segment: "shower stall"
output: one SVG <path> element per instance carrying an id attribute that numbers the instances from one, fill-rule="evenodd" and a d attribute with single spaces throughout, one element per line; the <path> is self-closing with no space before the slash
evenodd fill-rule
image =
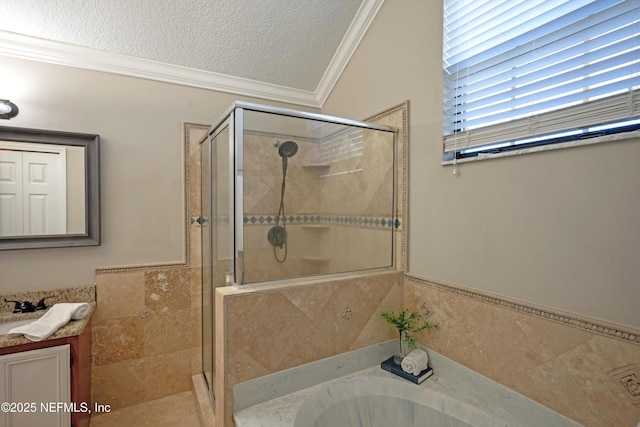
<path id="1" fill-rule="evenodd" d="M 203 375 L 211 392 L 215 373 L 214 306 L 213 299 L 215 288 L 223 286 L 243 286 L 272 281 L 301 281 L 308 277 L 394 267 L 394 228 L 398 226 L 395 216 L 396 130 L 386 126 L 322 115 L 247 103 L 236 102 L 210 130 L 200 147 L 201 165 L 203 340 Z"/>

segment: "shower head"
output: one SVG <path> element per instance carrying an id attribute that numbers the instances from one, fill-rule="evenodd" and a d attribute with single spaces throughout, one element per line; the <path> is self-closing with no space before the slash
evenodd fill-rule
<path id="1" fill-rule="evenodd" d="M 278 144 L 278 151 L 279 155 L 283 158 L 288 158 L 292 157 L 296 154 L 298 150 L 298 146 L 296 142 L 292 141 L 285 141 L 283 142 Z"/>

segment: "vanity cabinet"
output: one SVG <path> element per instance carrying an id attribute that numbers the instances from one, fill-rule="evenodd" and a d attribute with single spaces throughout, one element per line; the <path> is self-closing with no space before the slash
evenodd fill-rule
<path id="1" fill-rule="evenodd" d="M 85 328 L 81 335 L 0 348 L 0 404 L 7 401 L 11 412 L 0 411 L 0 427 L 89 427 L 91 405 L 90 398 L 90 322 Z"/>
<path id="2" fill-rule="evenodd" d="M 64 405 L 70 408 L 70 353 L 69 344 L 8 354 L 0 356 L 0 401 L 4 405 L 0 416 L 0 427 L 20 427 L 37 426 L 70 427 L 70 412 L 65 411 Z"/>

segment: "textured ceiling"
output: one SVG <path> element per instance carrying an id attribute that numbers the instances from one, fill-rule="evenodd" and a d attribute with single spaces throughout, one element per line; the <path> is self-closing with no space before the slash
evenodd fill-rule
<path id="1" fill-rule="evenodd" d="M 0 0 L 0 31 L 13 33 L 164 63 L 307 91 L 315 91 L 319 86 L 339 47 L 363 4 L 372 2 L 367 0 L 96 0 Z"/>

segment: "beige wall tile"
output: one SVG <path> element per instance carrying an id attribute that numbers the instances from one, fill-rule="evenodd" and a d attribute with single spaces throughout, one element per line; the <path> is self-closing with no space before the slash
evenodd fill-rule
<path id="1" fill-rule="evenodd" d="M 123 317 L 123 318 L 104 320 L 92 320 L 92 366 L 106 365 L 129 360 L 138 359 L 142 357 L 144 353 L 144 333 L 142 322 L 136 317 Z"/>
<path id="2" fill-rule="evenodd" d="M 224 418 L 230 423 L 232 400 L 232 388 L 234 384 L 268 374 L 393 338 L 390 331 L 377 313 L 381 308 L 398 307 L 402 301 L 403 276 L 401 271 L 364 277 L 272 291 L 259 292 L 245 291 L 235 295 L 215 293 L 219 303 L 224 305 L 225 315 L 216 318 L 226 337 L 217 344 L 225 356 L 218 354 L 217 363 L 224 363 L 225 375 L 215 383 L 224 390 L 222 409 L 225 408 Z M 343 317 L 344 309 L 348 304 L 351 316 Z"/>
<path id="3" fill-rule="evenodd" d="M 189 309 L 191 300 L 190 298 L 191 286 L 191 272 L 189 268 L 183 268 L 181 269 L 171 269 L 145 272 L 144 278 L 145 282 L 145 305 L 150 309 L 159 314 L 174 310 Z"/>
<path id="4" fill-rule="evenodd" d="M 611 371 L 629 364 L 640 365 L 640 346 L 595 334 L 502 307 L 462 295 L 405 280 L 405 305 L 415 309 L 425 302 L 432 313 L 428 319 L 440 323 L 440 328 L 426 335 L 416 337 L 418 341 L 454 360 L 527 396 L 589 427 L 634 426 L 640 418 L 640 407 L 631 403 L 620 386 L 608 375 Z"/>
<path id="5" fill-rule="evenodd" d="M 96 274 L 96 296 L 97 304 L 95 312 L 92 316 L 92 320 L 102 320 L 133 316 L 145 305 L 144 294 L 144 272 L 130 272 L 126 273 Z"/>
<path id="6" fill-rule="evenodd" d="M 166 427 L 170 426 L 191 427 L 200 427 L 191 392 L 184 392 L 175 395 L 142 404 L 135 405 L 119 410 L 97 415 L 92 415 L 91 422 L 91 427 L 136 426 L 143 426 Z"/>
<path id="7" fill-rule="evenodd" d="M 200 346 L 193 346 L 190 348 L 191 368 L 191 375 L 201 375 L 203 367 L 202 362 L 202 354 L 203 348 L 200 344 Z"/>
<path id="8" fill-rule="evenodd" d="M 92 367 L 92 401 L 95 403 L 111 405 L 112 410 L 136 404 L 145 401 L 144 385 L 145 369 L 145 361 L 142 359 L 134 359 L 127 361 Z"/>
<path id="9" fill-rule="evenodd" d="M 245 317 L 235 316 L 230 308 L 227 312 L 228 320 L 228 331 L 227 344 L 230 348 L 237 348 L 251 355 L 270 371 L 279 370 L 286 355 L 286 351 L 294 346 L 296 341 L 300 339 L 308 327 L 308 320 L 305 315 L 278 292 L 260 295 L 252 309 Z M 277 347 L 278 351 L 274 351 Z"/>
<path id="10" fill-rule="evenodd" d="M 190 248 L 190 257 L 189 262 L 191 266 L 202 266 L 202 261 L 201 257 L 202 227 L 194 224 L 189 228 L 188 232 L 190 236 L 190 242 L 189 240 Z"/>
<path id="11" fill-rule="evenodd" d="M 144 382 L 144 396 L 145 400 L 152 400 L 189 390 L 191 386 L 191 366 L 190 349 L 180 351 L 144 357 L 144 369 L 145 373 Z"/>
<path id="12" fill-rule="evenodd" d="M 365 347 L 383 341 L 396 338 L 397 334 L 394 329 L 388 326 L 379 314 L 379 310 L 392 310 L 397 311 L 403 307 L 403 285 L 402 280 L 397 280 L 381 300 L 378 308 L 373 312 L 352 346 L 353 349 Z"/>
<path id="13" fill-rule="evenodd" d="M 191 349 L 197 339 L 200 346 L 200 330 L 195 326 L 200 324 L 200 295 L 192 296 L 194 274 L 191 268 L 166 268 L 159 270 L 137 270 L 118 273 L 98 274 L 100 298 L 98 305 L 102 310 L 102 315 L 94 317 L 92 332 L 92 393 L 101 399 L 100 403 L 113 404 L 117 407 L 124 407 L 189 389 L 192 372 L 201 370 L 201 348 L 195 351 Z M 131 374 L 127 381 L 125 371 Z"/>
<path id="14" fill-rule="evenodd" d="M 523 373 L 516 378 L 519 390 L 527 390 L 525 394 L 547 406 L 572 418 L 587 426 L 634 426 L 640 418 L 640 406 L 632 404 L 623 388 L 608 375 L 611 371 L 631 363 L 640 366 L 640 347 L 632 345 L 610 338 L 594 335 L 590 340 L 538 366 L 530 372 Z"/>
<path id="15" fill-rule="evenodd" d="M 192 343 L 191 314 L 190 309 L 181 309 L 153 315 L 145 322 L 143 327 L 144 333 L 144 356 L 147 357 L 189 349 Z"/>

